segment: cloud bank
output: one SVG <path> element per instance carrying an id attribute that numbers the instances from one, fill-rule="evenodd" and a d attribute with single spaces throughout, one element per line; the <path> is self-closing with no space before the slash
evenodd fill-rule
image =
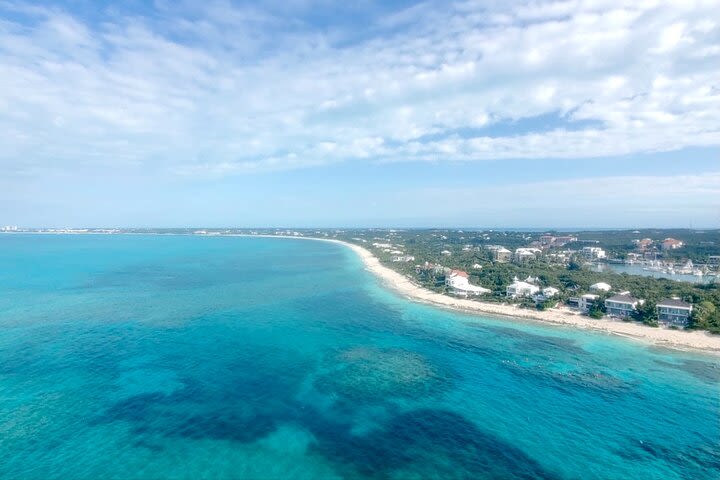
<path id="1" fill-rule="evenodd" d="M 256 5 L 211 0 L 198 9 L 190 2 L 156 2 L 152 9 L 109 8 L 101 10 L 39 6 L 32 3 L 0 0 L 0 174 L 7 177 L 111 168 L 174 175 L 225 175 L 293 169 L 345 162 L 466 162 L 503 159 L 590 158 L 720 146 L 720 1 L 614 0 L 425 2 L 394 10 L 369 2 L 342 10 L 328 2 L 267 2 Z"/>

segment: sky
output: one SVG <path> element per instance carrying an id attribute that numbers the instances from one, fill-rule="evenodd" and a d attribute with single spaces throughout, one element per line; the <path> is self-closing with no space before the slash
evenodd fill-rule
<path id="1" fill-rule="evenodd" d="M 461 0 L 455 1 L 213 0 L 43 1 L 0 0 L 0 225 L 63 227 L 276 227 L 520 227 L 559 228 L 720 227 L 720 0 Z"/>

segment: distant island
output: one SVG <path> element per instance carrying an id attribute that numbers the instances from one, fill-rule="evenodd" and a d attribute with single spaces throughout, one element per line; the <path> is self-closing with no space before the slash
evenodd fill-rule
<path id="1" fill-rule="evenodd" d="M 74 228 L 62 229 L 3 227 L 0 231 L 9 233 L 92 234 L 138 234 L 223 236 L 246 235 L 315 238 L 338 241 L 357 247 L 373 257 L 378 265 L 397 273 L 390 285 L 417 299 L 456 308 L 567 323 L 580 323 L 584 326 L 603 326 L 602 319 L 612 321 L 612 332 L 633 336 L 637 331 L 617 328 L 618 322 L 672 330 L 705 330 L 714 334 L 720 334 L 720 230 L 664 229 L 579 231 L 575 232 L 449 229 L 288 229 L 282 228 L 246 229 L 224 228 L 144 229 L 132 228 Z M 662 342 L 673 343 L 668 337 L 654 336 Z"/>

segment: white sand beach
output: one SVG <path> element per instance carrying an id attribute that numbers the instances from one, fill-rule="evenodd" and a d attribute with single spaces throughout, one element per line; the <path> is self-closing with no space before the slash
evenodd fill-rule
<path id="1" fill-rule="evenodd" d="M 649 327 L 635 322 L 626 322 L 609 318 L 595 319 L 582 315 L 578 312 L 564 307 L 542 311 L 519 308 L 513 305 L 499 304 L 454 297 L 437 293 L 420 286 L 405 276 L 383 265 L 369 250 L 357 245 L 335 239 L 313 238 L 311 240 L 321 240 L 343 245 L 353 250 L 363 261 L 367 270 L 378 276 L 385 285 L 411 300 L 468 313 L 498 316 L 505 318 L 538 321 L 548 324 L 595 330 L 663 347 L 684 350 L 696 350 L 720 356 L 720 336 L 701 331 L 688 331 Z M 287 237 L 310 239 L 306 237 Z"/>
<path id="2" fill-rule="evenodd" d="M 567 307 L 556 308 L 543 311 L 519 308 L 513 305 L 493 303 L 449 296 L 431 291 L 417 284 L 411 279 L 385 266 L 368 250 L 358 245 L 335 239 L 284 235 L 254 234 L 230 234 L 226 236 L 295 239 L 302 240 L 323 241 L 339 244 L 351 249 L 361 258 L 367 270 L 379 277 L 383 284 L 410 300 L 466 313 L 505 318 L 510 321 L 515 320 L 539 321 L 550 325 L 571 327 L 594 330 L 631 339 L 658 346 L 682 350 L 695 350 L 714 355 L 720 356 L 720 335 L 715 335 L 702 331 L 689 331 L 650 327 L 634 322 L 626 322 L 611 318 L 593 319 Z"/>

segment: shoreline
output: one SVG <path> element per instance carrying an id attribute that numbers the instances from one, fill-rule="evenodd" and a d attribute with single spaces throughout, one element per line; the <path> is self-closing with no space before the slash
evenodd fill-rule
<path id="1" fill-rule="evenodd" d="M 525 309 L 512 305 L 492 303 L 453 297 L 431 291 L 415 283 L 410 279 L 386 266 L 382 265 L 378 258 L 368 250 L 361 246 L 340 240 L 328 238 L 286 236 L 277 235 L 240 235 L 248 237 L 275 238 L 284 238 L 323 241 L 342 245 L 350 249 L 361 258 L 366 270 L 378 277 L 382 284 L 409 300 L 462 313 L 498 317 L 512 321 L 524 320 L 562 327 L 571 327 L 605 333 L 655 346 L 685 351 L 695 351 L 720 357 L 720 336 L 715 336 L 703 331 L 690 331 L 655 328 L 636 323 L 607 318 L 599 319 L 592 319 L 566 307 L 549 309 L 544 311 Z"/>
<path id="2" fill-rule="evenodd" d="M 341 240 L 331 238 L 262 234 L 223 234 L 210 237 L 246 237 L 292 239 L 327 242 L 341 245 L 350 249 L 360 258 L 366 270 L 375 275 L 383 285 L 408 300 L 456 312 L 497 317 L 511 321 L 530 321 L 550 326 L 569 327 L 595 331 L 617 336 L 650 345 L 684 351 L 694 351 L 720 357 L 720 336 L 715 336 L 703 331 L 688 331 L 649 327 L 637 323 L 608 318 L 592 319 L 566 307 L 556 308 L 543 311 L 519 308 L 513 305 L 485 302 L 450 296 L 431 291 L 415 283 L 409 278 L 381 264 L 380 260 L 371 252 L 362 246 Z M 170 233 L 161 235 L 204 236 L 182 233 Z M 91 232 L 100 235 L 113 235 L 109 233 Z M 78 232 L 79 236 L 90 232 Z M 137 233 L 137 235 L 154 235 L 143 233 Z M 46 234 L 59 234 L 53 231 Z"/>

